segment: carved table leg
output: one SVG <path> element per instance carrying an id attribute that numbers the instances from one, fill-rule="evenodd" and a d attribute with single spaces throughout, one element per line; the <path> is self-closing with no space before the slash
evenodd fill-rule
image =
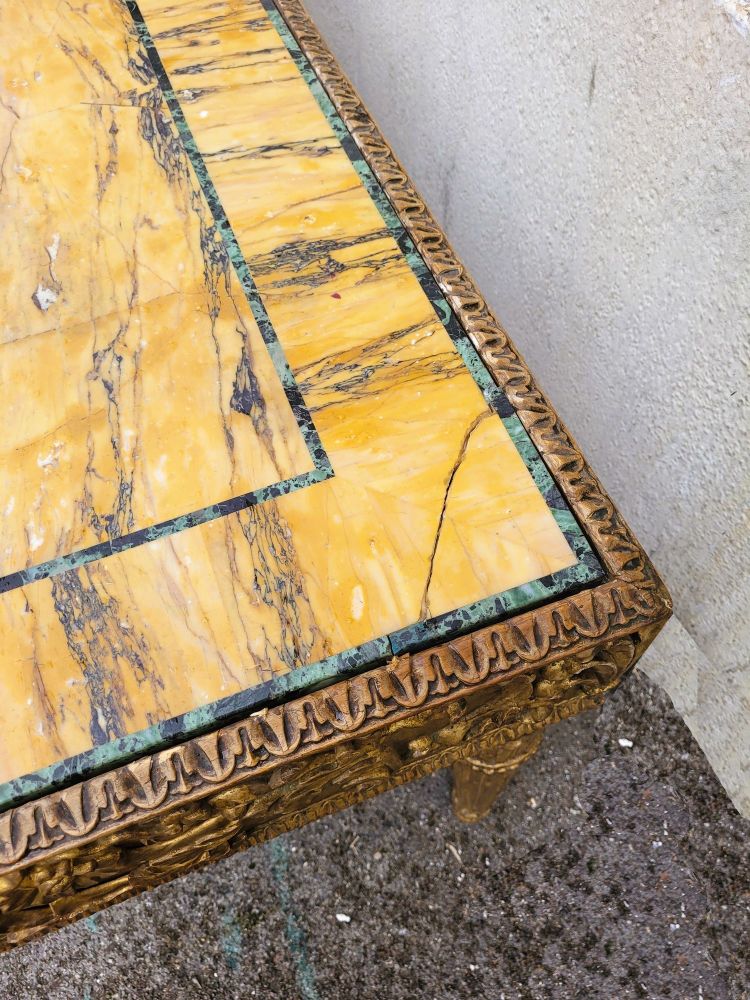
<path id="1" fill-rule="evenodd" d="M 477 822 L 489 813 L 497 797 L 504 789 L 517 769 L 538 750 L 543 735 L 541 730 L 474 756 L 456 762 L 452 767 L 453 781 L 452 800 L 454 812 L 458 819 L 467 822 Z"/>

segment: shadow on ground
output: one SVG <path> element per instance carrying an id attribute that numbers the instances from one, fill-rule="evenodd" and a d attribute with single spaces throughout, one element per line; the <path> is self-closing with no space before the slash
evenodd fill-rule
<path id="1" fill-rule="evenodd" d="M 522 1000 L 584 998 L 608 1000 L 743 1000 L 749 996 L 750 914 L 750 825 L 738 817 L 683 723 L 664 696 L 636 672 L 603 709 L 550 730 L 538 756 L 520 772 L 491 816 L 476 826 L 461 825 L 450 813 L 448 778 L 444 773 L 398 790 L 183 879 L 0 958 L 0 997 L 73 1000 L 282 998 L 286 1000 L 465 1000 Z"/>

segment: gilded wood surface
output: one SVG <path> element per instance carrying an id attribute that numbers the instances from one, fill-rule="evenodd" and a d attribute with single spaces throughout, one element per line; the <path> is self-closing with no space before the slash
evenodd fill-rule
<path id="1" fill-rule="evenodd" d="M 605 584 L 424 652 L 395 659 L 387 666 L 307 696 L 6 813 L 1 818 L 3 941 L 6 947 L 198 866 L 504 741 L 516 740 L 546 725 L 597 704 L 633 664 L 670 614 L 669 598 L 649 562 L 451 250 L 296 0 L 279 0 L 281 8 L 357 140 L 478 346 L 491 372 L 506 389 L 612 576 Z"/>
<path id="2" fill-rule="evenodd" d="M 479 755 L 462 758 L 452 765 L 452 801 L 455 814 L 461 821 L 473 823 L 481 819 L 490 812 L 497 798 L 503 791 L 517 770 L 536 753 L 541 743 L 542 731 L 538 730 L 517 739 L 504 742 Z"/>
<path id="3" fill-rule="evenodd" d="M 602 603 L 600 594 L 584 593 L 570 609 L 554 605 L 418 654 L 394 659 L 391 664 L 254 715 L 241 722 L 172 748 L 5 812 L 0 818 L 0 863 L 13 866 L 51 848 L 100 835 L 113 824 L 135 822 L 152 812 L 207 792 L 211 787 L 236 783 L 293 755 L 310 753 L 330 742 L 341 743 L 355 735 L 361 738 L 389 722 L 438 703 L 449 703 L 472 691 L 483 691 L 493 684 L 591 645 L 598 638 L 626 637 L 649 626 L 653 609 L 639 603 L 629 606 Z"/>
<path id="4" fill-rule="evenodd" d="M 253 739 L 247 723 L 236 727 L 233 756 L 246 764 L 245 780 L 235 781 L 221 771 L 234 770 L 221 755 L 221 743 L 204 744 L 201 758 L 195 745 L 173 751 L 161 803 L 144 804 L 153 791 L 148 765 L 130 770 L 130 779 L 114 774 L 100 784 L 100 798 L 88 836 L 82 833 L 86 817 L 82 798 L 71 795 L 65 807 L 45 800 L 35 806 L 37 839 L 28 843 L 30 864 L 8 864 L 0 875 L 0 934 L 6 948 L 185 872 L 318 818 L 501 742 L 518 740 L 546 725 L 595 706 L 639 656 L 647 637 L 617 639 L 600 648 L 547 664 L 535 672 L 517 674 L 488 689 L 482 685 L 456 700 L 434 693 L 421 711 L 403 710 L 365 732 L 356 709 L 339 701 L 329 706 L 327 727 L 317 720 L 313 707 L 308 704 L 308 725 L 318 732 L 317 747 L 309 754 L 301 746 L 280 755 L 272 766 L 252 766 Z M 122 794 L 129 803 L 140 801 L 148 815 L 135 824 L 122 814 Z M 204 786 L 206 774 L 211 777 L 209 794 L 195 795 L 190 786 Z M 274 743 L 284 743 L 284 736 L 277 731 Z M 349 739 L 339 738 L 348 727 Z M 332 732 L 334 718 L 340 730 Z"/>

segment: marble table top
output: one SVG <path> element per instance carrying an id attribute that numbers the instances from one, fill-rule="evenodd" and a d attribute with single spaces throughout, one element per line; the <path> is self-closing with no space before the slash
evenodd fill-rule
<path id="1" fill-rule="evenodd" d="M 0 73 L 0 399 L 0 807 L 8 805 L 251 710 L 601 579 L 600 565 L 508 401 L 489 375 L 271 0 L 141 0 L 139 5 L 111 0 L 5 0 L 0 7 L 0 38 L 7 57 Z"/>

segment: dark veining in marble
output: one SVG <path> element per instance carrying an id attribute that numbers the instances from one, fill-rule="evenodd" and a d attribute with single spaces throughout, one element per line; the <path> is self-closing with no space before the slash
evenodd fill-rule
<path id="1" fill-rule="evenodd" d="M 246 583 L 236 574 L 240 586 L 250 587 L 255 597 L 263 603 L 274 616 L 279 632 L 277 641 L 264 632 L 265 650 L 262 658 L 254 657 L 262 680 L 271 680 L 279 669 L 273 664 L 284 663 L 290 671 L 310 660 L 310 655 L 317 646 L 326 656 L 331 654 L 313 615 L 304 574 L 300 568 L 290 529 L 273 501 L 262 505 L 249 508 L 241 517 L 242 533 L 247 542 L 253 565 L 253 579 Z M 228 535 L 228 545 L 232 544 Z"/>
<path id="2" fill-rule="evenodd" d="M 391 332 L 383 337 L 352 349 L 333 352 L 296 370 L 299 386 L 309 403 L 311 412 L 315 413 L 352 399 L 379 395 L 389 386 L 401 386 L 419 382 L 442 381 L 466 372 L 463 361 L 455 351 L 448 351 L 423 357 L 413 355 L 413 347 L 420 337 L 428 336 L 436 324 L 433 316 L 424 322 Z"/>
<path id="3" fill-rule="evenodd" d="M 89 728 L 93 746 L 124 736 L 132 726 L 128 723 L 133 717 L 133 707 L 124 682 L 124 676 L 131 674 L 139 685 L 148 685 L 159 705 L 159 693 L 163 683 L 157 673 L 150 668 L 152 653 L 136 622 L 130 623 L 118 600 L 107 588 L 108 576 L 100 563 L 89 568 L 57 576 L 52 583 L 52 594 L 56 613 L 64 631 L 68 647 L 80 667 L 90 710 Z M 119 669 L 112 670 L 113 658 Z"/>

